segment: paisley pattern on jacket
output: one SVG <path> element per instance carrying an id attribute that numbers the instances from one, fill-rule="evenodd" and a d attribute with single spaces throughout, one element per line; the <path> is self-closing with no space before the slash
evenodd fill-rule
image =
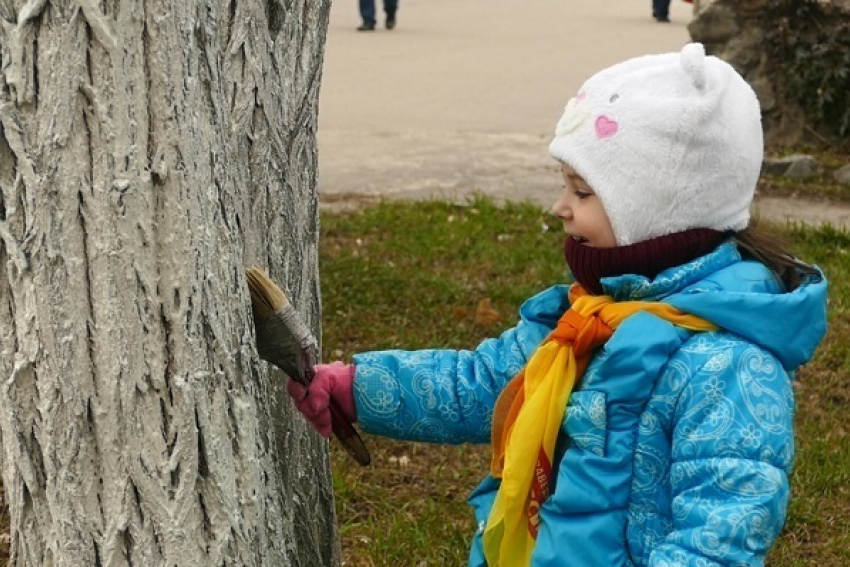
<path id="1" fill-rule="evenodd" d="M 635 275 L 602 280 L 607 293 L 618 299 L 660 300 L 717 323 L 721 331 L 694 334 L 643 312 L 628 318 L 593 358 L 580 387 L 570 398 L 555 454 L 553 495 L 541 506 L 541 527 L 531 564 L 536 566 L 759 565 L 783 526 L 788 500 L 788 476 L 793 460 L 793 403 L 790 372 L 809 358 L 826 330 L 826 281 L 816 277 L 792 293 L 781 293 L 768 271 L 758 263 L 743 261 L 734 245 L 729 242 L 708 255 L 649 280 Z M 437 350 L 372 352 L 356 355 L 355 397 L 360 425 L 366 432 L 404 439 L 446 443 L 489 442 L 492 409 L 499 392 L 522 367 L 568 306 L 567 286 L 555 286 L 525 302 L 516 327 L 470 351 Z M 483 529 L 499 483 L 488 475 L 470 498 L 477 522 Z M 469 565 L 484 566 L 478 531 L 472 544 Z"/>

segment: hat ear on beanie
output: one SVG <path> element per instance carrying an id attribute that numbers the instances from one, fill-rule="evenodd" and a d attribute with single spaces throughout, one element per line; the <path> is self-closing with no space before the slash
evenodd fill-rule
<path id="1" fill-rule="evenodd" d="M 763 139 L 760 108 L 754 91 L 730 65 L 715 57 L 707 56 L 701 43 L 687 44 L 680 52 L 634 58 L 605 69 L 586 81 L 575 98 L 568 102 L 548 149 L 554 158 L 573 167 L 595 191 L 609 217 L 618 245 L 622 246 L 693 228 L 708 228 L 721 231 L 743 229 L 748 225 L 751 205 L 763 158 Z"/>

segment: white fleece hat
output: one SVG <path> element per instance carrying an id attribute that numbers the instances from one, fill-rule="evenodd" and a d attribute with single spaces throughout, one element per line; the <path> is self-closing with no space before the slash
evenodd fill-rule
<path id="1" fill-rule="evenodd" d="M 622 246 L 693 228 L 737 231 L 746 227 L 763 156 L 763 139 L 760 108 L 754 91 L 729 64 L 713 56 L 707 57 L 701 43 L 687 44 L 680 52 L 634 58 L 605 69 L 586 81 L 575 98 L 569 101 L 548 150 L 554 158 L 573 167 L 596 192 L 610 220 L 618 246 Z"/>

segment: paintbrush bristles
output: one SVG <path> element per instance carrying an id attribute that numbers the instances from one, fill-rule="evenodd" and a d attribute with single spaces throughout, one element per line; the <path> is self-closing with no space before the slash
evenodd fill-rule
<path id="1" fill-rule="evenodd" d="M 246 269 L 246 275 L 251 297 L 252 305 L 257 315 L 264 319 L 272 318 L 285 309 L 289 303 L 284 293 L 269 277 L 263 270 L 257 267 L 251 267 Z"/>

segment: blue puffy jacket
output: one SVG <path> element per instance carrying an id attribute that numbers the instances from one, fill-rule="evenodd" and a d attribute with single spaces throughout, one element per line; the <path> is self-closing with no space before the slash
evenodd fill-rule
<path id="1" fill-rule="evenodd" d="M 603 279 L 604 290 L 616 299 L 662 301 L 718 324 L 718 332 L 693 333 L 644 312 L 628 318 L 594 356 L 579 388 L 570 397 L 556 451 L 553 494 L 541 507 L 541 526 L 531 565 L 572 567 L 760 565 L 784 523 L 789 494 L 788 476 L 794 455 L 792 371 L 810 359 L 826 330 L 826 280 L 815 276 L 791 293 L 782 293 L 770 272 L 759 263 L 743 260 L 732 242 L 686 265 L 668 270 L 652 280 L 632 275 Z M 360 425 L 366 432 L 401 439 L 448 443 L 489 442 L 492 408 L 502 388 L 521 368 L 568 307 L 567 286 L 555 286 L 524 302 L 518 326 L 470 351 L 436 350 L 371 352 L 355 356 L 355 401 Z M 499 484 L 488 476 L 470 497 L 479 528 L 472 544 L 469 565 L 484 566 L 480 538 Z"/>

